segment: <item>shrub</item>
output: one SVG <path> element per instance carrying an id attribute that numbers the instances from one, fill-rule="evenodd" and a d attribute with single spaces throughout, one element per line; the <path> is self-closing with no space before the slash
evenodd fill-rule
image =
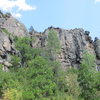
<path id="1" fill-rule="evenodd" d="M 10 89 L 5 90 L 3 95 L 4 99 L 5 100 L 22 100 L 22 92 L 12 88 Z"/>

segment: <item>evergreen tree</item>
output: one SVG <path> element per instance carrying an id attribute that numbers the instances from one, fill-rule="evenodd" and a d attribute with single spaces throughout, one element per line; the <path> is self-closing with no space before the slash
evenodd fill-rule
<path id="1" fill-rule="evenodd" d="M 79 79 L 80 85 L 82 89 L 82 93 L 81 96 L 83 98 L 85 98 L 85 100 L 100 100 L 95 98 L 96 96 L 96 92 L 98 91 L 97 88 L 98 90 L 97 83 L 97 79 L 98 81 L 97 74 L 99 72 L 96 71 L 95 64 L 95 59 L 94 55 L 87 53 L 85 53 L 83 57 L 83 61 L 82 61 L 79 71 L 79 77 L 78 75 Z M 99 77 L 99 81 L 100 83 L 100 79 Z"/>
<path id="2" fill-rule="evenodd" d="M 51 29 L 48 33 L 48 38 L 47 49 L 46 47 L 47 51 L 47 55 L 50 60 L 56 60 L 57 59 L 57 55 L 60 51 L 60 42 L 58 38 L 57 33 L 55 30 Z"/>

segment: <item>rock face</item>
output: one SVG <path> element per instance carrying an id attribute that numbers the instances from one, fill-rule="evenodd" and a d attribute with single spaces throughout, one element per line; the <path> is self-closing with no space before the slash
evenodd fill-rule
<path id="1" fill-rule="evenodd" d="M 14 45 L 13 36 L 24 37 L 22 36 L 27 36 L 28 34 L 28 32 L 24 25 L 18 21 L 14 18 L 13 18 L 11 14 L 7 13 L 8 14 L 3 14 L 0 10 L 0 64 L 3 64 L 5 68 L 3 69 L 7 69 L 6 66 L 8 67 L 12 65 L 9 63 L 10 57 L 9 55 L 15 53 L 16 53 L 16 51 L 14 47 Z"/>
<path id="2" fill-rule="evenodd" d="M 97 60 L 96 62 L 98 66 L 98 70 L 100 70 L 100 40 L 97 38 L 95 38 L 94 45 L 96 54 Z"/>
<path id="3" fill-rule="evenodd" d="M 43 32 L 44 33 L 39 33 L 33 30 L 31 33 L 31 37 L 36 37 L 37 39 L 35 40 L 37 40 L 34 44 L 33 42 L 33 47 L 37 47 L 37 45 L 41 47 L 44 47 L 47 41 L 48 34 L 49 30 L 53 29 L 57 31 L 61 46 L 61 54 L 59 55 L 59 59 L 61 63 L 63 68 L 72 67 L 76 67 L 81 63 L 82 57 L 83 52 L 87 51 L 93 54 L 95 54 L 94 43 L 90 36 L 89 37 L 89 32 L 87 31 L 82 30 L 84 29 L 77 29 L 77 28 L 72 30 L 68 30 L 57 28 L 50 27 Z"/>
<path id="4" fill-rule="evenodd" d="M 50 27 L 43 32 L 36 32 L 32 27 L 30 32 L 28 32 L 24 25 L 11 16 L 11 14 L 3 14 L 1 11 L 0 14 L 0 64 L 2 64 L 4 65 L 4 69 L 6 72 L 11 64 L 9 63 L 10 59 L 10 54 L 16 54 L 16 50 L 14 46 L 13 36 L 21 37 L 28 36 L 34 39 L 32 43 L 32 47 L 35 48 L 41 47 L 42 48 L 46 46 L 48 34 L 49 30 L 53 29 L 57 31 L 59 40 L 61 45 L 61 53 L 58 58 L 62 65 L 62 68 L 73 67 L 78 67 L 81 62 L 82 58 L 82 55 L 84 51 L 88 51 L 96 55 L 97 59 L 97 66 L 99 71 L 100 69 L 100 41 L 97 37 L 94 42 L 89 35 L 89 32 L 82 29 L 77 29 L 79 28 L 68 30 L 67 30 L 59 28 Z"/>
<path id="5" fill-rule="evenodd" d="M 100 40 L 97 38 L 95 38 L 94 45 L 97 58 L 100 59 Z"/>

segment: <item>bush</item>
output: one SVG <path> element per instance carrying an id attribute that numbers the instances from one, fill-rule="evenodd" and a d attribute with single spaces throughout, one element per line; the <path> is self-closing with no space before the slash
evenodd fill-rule
<path id="1" fill-rule="evenodd" d="M 12 88 L 10 89 L 5 90 L 3 95 L 4 99 L 5 100 L 22 100 L 22 92 Z"/>

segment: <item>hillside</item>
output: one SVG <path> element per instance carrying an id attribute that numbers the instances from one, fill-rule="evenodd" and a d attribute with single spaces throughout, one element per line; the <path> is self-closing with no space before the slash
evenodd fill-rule
<path id="1" fill-rule="evenodd" d="M 8 63 L 10 59 L 9 56 L 9 54 L 16 53 L 16 48 L 15 50 L 14 45 L 13 36 L 22 37 L 26 36 L 29 37 L 33 38 L 34 36 L 36 39 L 36 41 L 32 42 L 32 46 L 33 48 L 40 47 L 44 47 L 46 44 L 49 30 L 53 29 L 57 31 L 59 39 L 61 46 L 61 54 L 59 55 L 59 59 L 61 63 L 63 68 L 64 68 L 72 66 L 76 66 L 80 64 L 82 57 L 82 55 L 84 51 L 88 51 L 96 55 L 97 59 L 97 61 L 96 61 L 98 69 L 99 69 L 100 65 L 100 40 L 97 38 L 93 41 L 91 37 L 88 35 L 90 34 L 89 32 L 82 29 L 75 29 L 67 30 L 59 28 L 50 27 L 47 29 L 42 33 L 36 32 L 33 28 L 29 33 L 28 31 L 23 24 L 14 18 L 9 14 L 3 14 L 1 11 L 0 16 L 0 55 L 1 61 L 0 59 L 1 64 L 7 65 L 8 67 L 9 63 Z"/>
<path id="2" fill-rule="evenodd" d="M 83 29 L 78 28 L 69 30 L 60 28 L 50 27 L 43 32 L 38 32 L 33 29 L 33 27 L 31 27 L 29 31 L 27 30 L 23 24 L 16 19 L 10 14 L 9 13 L 5 14 L 4 15 L 1 11 L 0 14 L 0 99 L 5 100 L 100 100 L 100 40 L 96 37 L 94 41 L 92 39 L 90 35 L 90 32 Z"/>

